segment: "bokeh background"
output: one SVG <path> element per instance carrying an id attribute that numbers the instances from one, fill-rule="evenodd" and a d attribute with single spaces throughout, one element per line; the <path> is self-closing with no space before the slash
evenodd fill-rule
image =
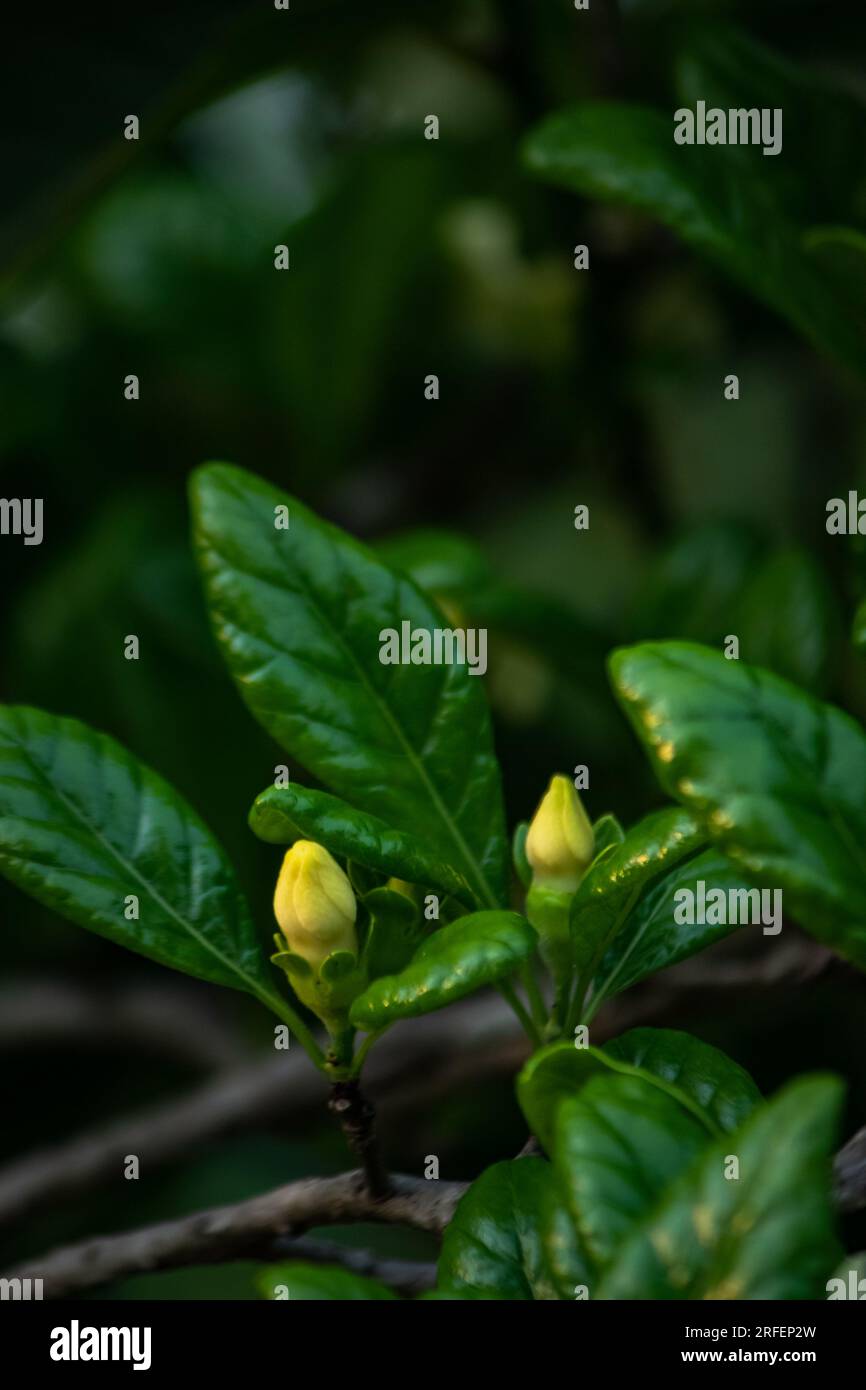
<path id="1" fill-rule="evenodd" d="M 603 3 L 578 16 L 569 0 L 484 0 L 347 3 L 194 0 L 96 9 L 42 4 L 14 20 L 2 81 L 4 209 L 0 223 L 0 440 L 3 496 L 43 496 L 46 538 L 39 548 L 2 538 L 2 698 L 76 716 L 113 734 L 182 790 L 229 847 L 266 935 L 278 854 L 247 831 L 246 811 L 282 757 L 245 712 L 212 645 L 188 540 L 186 476 L 199 461 L 224 458 L 259 472 L 390 556 L 491 635 L 490 689 L 511 823 L 530 813 L 551 771 L 590 765 L 589 810 L 631 820 L 661 799 L 607 687 L 603 659 L 615 644 L 645 636 L 741 640 L 741 653 L 866 716 L 864 669 L 848 638 L 863 583 L 862 543 L 826 535 L 825 502 L 862 483 L 866 419 L 861 378 L 645 215 L 549 186 L 524 168 L 521 140 L 550 111 L 592 98 L 674 108 L 673 55 L 687 24 L 732 26 L 852 96 L 866 99 L 864 6 L 808 0 Z M 177 978 L 69 925 L 1 882 L 0 1156 L 6 1163 L 196 1087 L 222 1067 L 268 1051 L 271 1024 L 249 1000 Z M 208 1145 L 180 1161 L 30 1214 L 2 1234 L 9 1260 L 64 1241 L 237 1199 L 297 1176 L 345 1167 L 341 1140 L 324 1116 L 305 1112 Z M 679 1008 L 676 1022 L 725 1047 L 769 1090 L 797 1070 L 829 1066 L 850 1079 L 849 1128 L 864 1122 L 863 984 L 835 969 L 806 984 Z M 443 1175 L 469 1178 L 524 1140 L 508 1074 L 492 1074 L 381 1119 L 389 1164 L 418 1173 L 428 1152 L 439 1154 Z M 250 1266 L 139 1277 L 107 1291 L 117 1297 L 254 1297 Z M 422 1237 L 377 1232 L 378 1249 L 425 1255 Z M 155 1026 L 122 1021 L 142 990 Z M 573 269 L 575 244 L 591 246 L 591 271 Z M 274 272 L 275 244 L 290 246 L 291 271 Z M 128 113 L 141 117 L 140 141 L 121 138 Z M 726 402 L 721 382 L 736 371 L 742 398 Z M 122 659 L 127 633 L 140 636 L 141 660 Z M 140 401 L 123 399 L 126 374 L 140 376 Z M 573 510 L 589 505 L 590 530 L 575 532 Z M 422 138 L 428 113 L 442 123 L 438 142 Z M 440 400 L 424 400 L 427 374 L 440 376 Z M 809 168 L 801 169 L 801 197 L 817 196 Z M 849 296 L 865 302 L 855 267 Z"/>

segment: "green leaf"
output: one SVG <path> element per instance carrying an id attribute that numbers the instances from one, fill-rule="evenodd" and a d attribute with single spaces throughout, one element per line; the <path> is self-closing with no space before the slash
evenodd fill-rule
<path id="1" fill-rule="evenodd" d="M 605 1055 L 658 1077 L 693 1099 L 712 1120 L 716 1129 L 721 1132 L 734 1131 L 761 1102 L 761 1094 L 749 1074 L 722 1051 L 697 1038 L 679 1030 L 648 1028 L 633 1029 L 603 1045 Z"/>
<path id="2" fill-rule="evenodd" d="M 796 214 L 785 207 L 767 170 L 774 157 L 765 157 L 758 148 L 714 147 L 711 159 L 702 146 L 680 146 L 674 143 L 672 117 L 650 108 L 609 103 L 588 103 L 549 117 L 529 136 L 524 148 L 529 169 L 552 182 L 588 196 L 623 202 L 658 218 L 721 269 L 792 322 L 811 342 L 832 352 L 859 372 L 866 370 L 866 336 L 844 297 L 804 248 Z"/>
<path id="3" fill-rule="evenodd" d="M 533 1053 L 519 1074 L 516 1085 L 517 1097 L 529 1127 L 549 1155 L 553 1152 L 556 1113 L 563 1100 L 573 1097 L 592 1076 L 603 1074 L 609 1069 L 620 1070 L 598 1047 L 577 1048 L 572 1043 L 561 1041 L 549 1045 Z"/>
<path id="4" fill-rule="evenodd" d="M 192 490 L 196 543 L 216 634 L 227 663 L 252 713 L 295 758 L 358 810 L 375 815 L 396 829 L 410 829 L 467 880 L 481 903 L 492 907 L 505 898 L 507 854 L 498 764 L 493 753 L 489 717 L 480 681 L 459 665 L 383 665 L 379 659 L 384 628 L 437 629 L 443 620 L 412 582 L 389 570 L 372 552 L 260 478 L 229 465 L 211 464 L 193 474 Z M 289 529 L 275 528 L 275 507 L 289 507 Z"/>
<path id="5" fill-rule="evenodd" d="M 660 643 L 618 650 L 611 658 L 612 677 L 618 697 L 645 746 L 661 784 L 700 817 L 721 850 L 758 883 L 783 890 L 785 906 L 810 932 L 862 967 L 866 965 L 866 741 L 863 731 L 848 715 L 805 694 L 781 678 L 690 643 Z"/>
<path id="6" fill-rule="evenodd" d="M 541 1241 L 541 1200 L 553 1177 L 549 1163 L 541 1158 L 530 1157 L 496 1163 L 485 1171 L 471 1186 L 461 1200 L 444 1236 L 438 1267 L 439 1284 L 460 1293 L 466 1290 L 508 1300 L 548 1300 L 557 1297 L 546 1270 Z"/>
<path id="7" fill-rule="evenodd" d="M 830 1189 L 830 1155 L 835 1139 L 842 1094 L 841 1084 L 834 1078 L 817 1076 L 798 1079 L 753 1113 L 737 1132 L 712 1145 L 690 1170 L 679 1179 L 627 1239 L 596 1295 L 606 1299 L 668 1299 L 787 1300 L 825 1297 L 827 1279 L 840 1252 L 834 1233 Z M 739 1159 L 739 1178 L 726 1177 L 729 1155 Z"/>
<path id="8" fill-rule="evenodd" d="M 409 965 L 401 973 L 376 980 L 353 1002 L 349 1018 L 355 1027 L 368 1032 L 376 1032 L 399 1020 L 432 1012 L 512 973 L 528 958 L 535 946 L 536 934 L 523 917 L 505 910 L 469 914 L 440 929 L 422 943 Z"/>
<path id="9" fill-rule="evenodd" d="M 312 1265 L 298 1261 L 266 1268 L 256 1274 L 256 1284 L 264 1298 L 289 1301 L 375 1301 L 396 1299 L 396 1295 L 380 1282 L 351 1272 L 338 1266 Z"/>
<path id="10" fill-rule="evenodd" d="M 588 1297 L 590 1286 L 594 1281 L 592 1266 L 580 1240 L 579 1233 L 566 1206 L 560 1182 L 553 1168 L 550 1181 L 541 1196 L 540 1222 L 542 1247 L 550 1281 L 559 1299 L 573 1300 L 578 1298 L 578 1289 L 583 1298 Z"/>
<path id="11" fill-rule="evenodd" d="M 396 974 L 408 965 L 424 933 L 425 922 L 415 905 L 403 894 L 383 887 L 370 891 L 362 901 L 370 917 L 363 952 L 363 962 L 369 979 Z"/>
<path id="12" fill-rule="evenodd" d="M 738 922 L 678 922 L 675 916 L 678 906 L 675 895 L 684 889 L 696 895 L 698 881 L 705 881 L 707 893 L 716 888 L 728 894 L 745 889 L 744 877 L 719 849 L 710 849 L 681 863 L 648 890 L 628 917 L 596 971 L 591 1004 L 591 1016 L 595 1013 L 603 1000 L 618 994 L 649 975 L 697 953 L 737 929 Z"/>
<path id="13" fill-rule="evenodd" d="M 604 850 L 612 846 L 621 845 L 625 838 L 625 832 L 617 817 L 611 813 L 607 813 L 598 819 L 593 825 L 593 832 L 596 858 Z"/>
<path id="14" fill-rule="evenodd" d="M 591 1270 L 597 1273 L 607 1265 L 635 1222 L 644 1217 L 664 1190 L 708 1144 L 707 1129 L 672 1096 L 638 1076 L 608 1074 L 591 1077 L 576 1095 L 563 1101 L 557 1110 L 553 1154 L 560 1188 Z"/>
<path id="15" fill-rule="evenodd" d="M 705 837 L 694 817 L 678 808 L 670 808 L 648 815 L 628 831 L 622 841 L 597 858 L 581 882 L 572 902 L 569 922 L 576 968 L 582 976 L 591 974 L 635 907 L 641 894 L 652 881 L 698 849 Z"/>
<path id="16" fill-rule="evenodd" d="M 461 899 L 468 906 L 472 905 L 473 895 L 465 879 L 428 848 L 425 842 L 411 833 L 393 829 L 373 815 L 356 810 L 337 797 L 296 784 L 285 787 L 268 787 L 257 798 L 250 811 L 249 824 L 256 835 L 266 843 L 290 845 L 298 839 L 310 839 L 325 846 L 333 855 L 350 859 L 381 874 L 431 886 Z"/>
<path id="17" fill-rule="evenodd" d="M 676 1101 L 688 1114 L 702 1125 L 707 1135 L 716 1136 L 721 1130 L 713 1110 L 703 1103 L 695 1093 L 695 1087 L 677 1085 L 660 1070 L 651 1067 L 643 1068 L 608 1047 L 576 1047 L 572 1043 L 561 1041 L 541 1049 L 530 1057 L 518 1077 L 517 1096 L 529 1127 L 549 1154 L 554 1150 L 558 1109 L 567 1100 L 574 1098 L 591 1079 L 613 1073 L 632 1076 L 661 1091 Z"/>
<path id="18" fill-rule="evenodd" d="M 247 906 L 225 853 L 195 812 L 170 785 L 112 740 L 77 721 L 25 707 L 0 707 L 0 871 L 21 889 L 75 923 L 162 964 L 211 982 L 244 990 L 273 1004 L 269 967 L 255 935 Z M 138 898 L 138 921 L 125 918 L 125 899 L 132 894 Z"/>

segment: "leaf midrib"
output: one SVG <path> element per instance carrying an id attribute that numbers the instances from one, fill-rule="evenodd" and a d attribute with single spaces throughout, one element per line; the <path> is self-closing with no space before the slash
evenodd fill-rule
<path id="1" fill-rule="evenodd" d="M 357 677 L 367 696 L 385 718 L 423 788 L 429 796 L 437 813 L 448 831 L 481 890 L 481 899 L 494 909 L 500 906 L 487 881 L 485 874 L 448 811 L 426 769 L 392 710 L 371 684 L 365 670 L 339 630 L 320 606 L 314 593 L 308 585 L 302 572 L 296 571 L 299 586 L 319 619 L 332 635 Z M 214 552 L 229 567 L 257 581 L 261 577 L 230 560 L 209 534 L 208 542 Z M 245 493 L 234 491 L 234 495 L 247 509 L 257 522 L 259 518 Z M 322 533 L 333 552 L 334 544 L 324 529 Z M 276 553 L 281 564 L 285 564 L 285 558 L 277 548 Z M 343 571 L 341 557 L 337 554 L 338 570 Z M 277 586 L 274 581 L 264 580 Z"/>
<path id="2" fill-rule="evenodd" d="M 146 891 L 166 916 L 173 920 L 210 954 L 218 960 L 232 973 L 245 982 L 245 989 L 261 998 L 267 992 L 259 983 L 203 936 L 190 921 L 179 914 L 141 873 L 136 866 L 124 858 L 96 825 L 91 822 L 78 805 L 65 794 L 62 789 L 42 768 L 27 745 L 21 742 L 20 737 L 13 734 L 13 741 L 36 776 L 46 788 L 49 796 L 53 795 L 94 838 L 103 849 L 124 871 L 129 873 Z M 141 790 L 138 795 L 143 798 Z"/>

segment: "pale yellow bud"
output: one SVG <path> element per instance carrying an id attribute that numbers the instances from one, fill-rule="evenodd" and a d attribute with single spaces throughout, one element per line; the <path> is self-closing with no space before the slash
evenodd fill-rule
<path id="1" fill-rule="evenodd" d="M 357 903 L 348 877 L 325 848 L 311 841 L 299 840 L 286 852 L 278 879 L 274 899 L 274 912 L 290 951 L 306 960 L 314 971 L 318 971 L 323 961 L 335 951 L 347 951 L 357 956 L 358 944 L 355 926 Z"/>
<path id="2" fill-rule="evenodd" d="M 571 780 L 563 775 L 555 775 L 531 822 L 525 844 L 526 857 L 533 871 L 533 884 L 559 892 L 574 893 L 593 856 L 594 838 L 591 825 Z"/>

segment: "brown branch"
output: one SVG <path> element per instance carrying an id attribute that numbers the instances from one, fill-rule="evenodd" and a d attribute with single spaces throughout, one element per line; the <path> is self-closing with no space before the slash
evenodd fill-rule
<path id="1" fill-rule="evenodd" d="M 468 1184 L 395 1175 L 389 1177 L 390 1195 L 380 1200 L 369 1194 L 364 1173 L 359 1170 L 333 1177 L 303 1179 L 238 1204 L 221 1207 L 129 1232 L 85 1240 L 27 1260 L 5 1273 L 4 1278 L 42 1279 L 44 1298 L 69 1296 L 132 1275 L 184 1266 L 242 1260 L 271 1260 L 286 1256 L 285 1238 L 301 1235 L 313 1227 L 358 1222 L 401 1224 L 437 1235 L 443 1231 Z"/>
<path id="2" fill-rule="evenodd" d="M 296 1119 L 326 1099 L 326 1083 L 299 1049 L 231 1070 L 184 1095 L 42 1151 L 27 1154 L 0 1170 L 0 1223 L 21 1220 L 34 1210 L 121 1178 L 124 1155 L 135 1153 L 148 1172 L 234 1131 Z M 388 1115 L 424 1107 L 459 1086 L 492 1076 L 515 1074 L 529 1049 L 506 1005 L 497 995 L 474 997 L 445 1011 L 395 1027 L 374 1049 L 363 1072 L 366 1086 L 388 1101 Z M 845 968 L 814 942 L 801 937 L 751 959 L 728 958 L 715 948 L 660 974 L 604 1006 L 591 1027 L 593 1041 L 599 1043 L 629 1028 L 729 1003 L 731 989 L 756 991 L 806 983 L 823 970 Z M 866 1170 L 860 1188 L 866 1193 Z"/>
<path id="3" fill-rule="evenodd" d="M 223 1208 L 125 1234 L 85 1241 L 28 1261 L 5 1276 L 43 1278 L 47 1297 L 80 1292 L 117 1278 L 151 1270 L 234 1259 L 316 1258 L 316 1247 L 298 1243 L 298 1235 L 315 1226 L 354 1221 L 399 1222 L 438 1234 L 448 1222 L 466 1184 L 394 1177 L 391 1195 L 378 1199 L 371 1195 L 361 1172 L 334 1178 L 308 1179 L 232 1207 Z M 517 1041 L 500 1000 L 478 999 L 414 1024 L 375 1054 L 372 1068 L 385 1090 L 396 1085 L 395 1100 L 424 1103 L 425 1087 L 417 1085 L 419 1071 L 435 1090 L 444 1075 L 450 1084 L 476 1075 L 479 1062 L 513 1071 L 526 1051 L 526 1041 Z M 223 1132 L 226 1125 L 285 1111 L 287 1090 L 291 1112 L 323 1096 L 323 1082 L 298 1052 L 241 1071 L 155 1113 L 163 1153 L 173 1157 L 207 1134 Z M 686 997 L 689 1007 L 728 997 L 730 986 L 764 988 L 814 978 L 827 964 L 807 943 L 805 951 L 791 950 L 783 963 L 777 955 L 747 962 L 707 959 L 703 973 L 690 961 L 606 1006 L 592 1029 L 597 1041 L 665 1012 Z M 847 1143 L 836 1159 L 837 1201 L 843 1212 L 866 1207 L 866 1128 Z M 319 1258 L 365 1272 L 381 1265 L 378 1257 L 358 1251 L 344 1257 L 318 1243 Z M 32 1175 L 25 1197 L 38 1202 L 40 1184 L 50 1197 L 71 1183 L 56 1171 Z M 110 1156 L 114 1172 L 118 1150 L 135 1151 L 128 1124 L 116 1127 Z M 186 1124 L 186 1131 L 173 1146 L 167 1130 Z M 0 1181 L 0 1197 L 13 1201 L 7 1169 L 6 1186 Z M 93 1179 L 93 1165 L 76 1179 L 88 1186 Z M 399 1086 L 407 1071 L 414 1073 L 413 1085 Z M 138 1118 L 141 1139 L 147 1139 L 145 1117 Z M 100 1153 L 96 1167 L 105 1166 L 105 1152 Z M 467 1041 L 474 1046 L 474 1056 L 465 1054 Z M 77 1141 L 84 1149 L 95 1140 Z M 410 1284 L 416 1272 L 405 1271 Z M 68 1162 L 68 1145 L 60 1165 Z"/>

